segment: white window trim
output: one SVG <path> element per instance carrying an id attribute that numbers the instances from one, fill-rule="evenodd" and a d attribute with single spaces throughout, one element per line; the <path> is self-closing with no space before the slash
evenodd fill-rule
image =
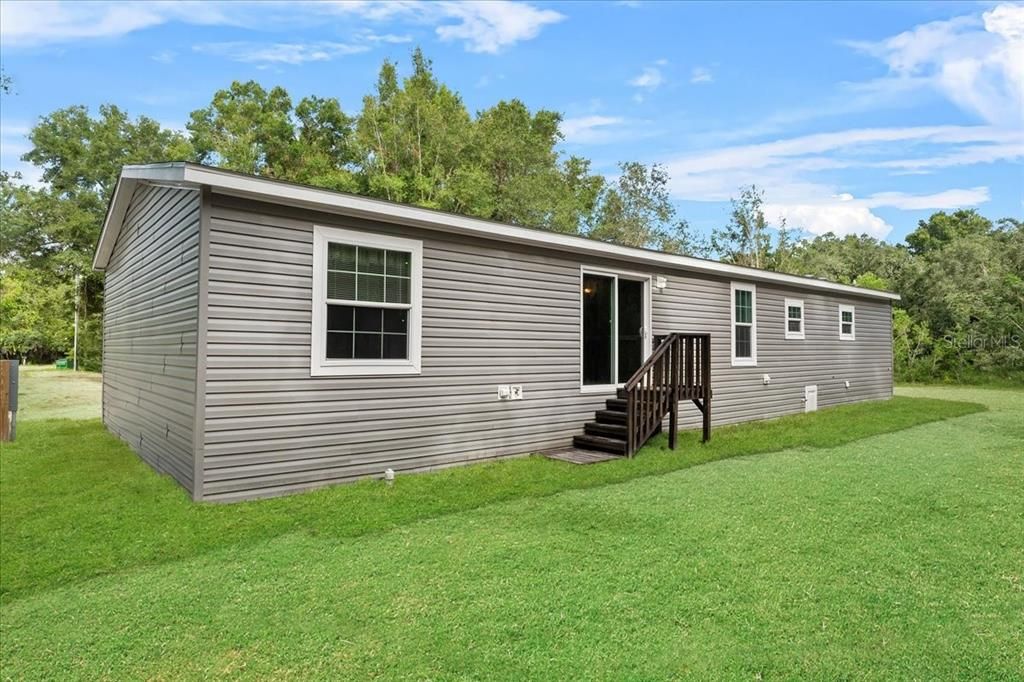
<path id="1" fill-rule="evenodd" d="M 579 337 L 580 341 L 579 380 L 581 394 L 614 392 L 618 388 L 624 387 L 624 383 L 602 384 L 583 384 L 583 369 L 583 277 L 588 274 L 614 278 L 615 282 L 615 290 L 617 298 L 617 279 L 624 279 L 643 282 L 644 286 L 643 296 L 645 305 L 644 315 L 643 350 L 643 361 L 647 360 L 652 351 L 652 296 L 651 275 L 635 272 L 603 269 L 581 265 L 578 285 L 579 295 Z M 616 297 L 613 301 L 613 330 L 618 328 L 618 302 Z M 618 366 L 618 344 L 614 343 L 612 351 L 612 365 L 616 373 Z"/>
<path id="2" fill-rule="evenodd" d="M 784 302 L 784 324 L 785 338 L 788 340 L 801 340 L 805 339 L 806 312 L 803 300 L 786 298 Z M 789 307 L 799 307 L 801 311 L 800 324 L 800 332 L 790 332 L 789 325 L 790 320 L 789 313 Z"/>
<path id="3" fill-rule="evenodd" d="M 856 319 L 855 306 L 849 305 L 838 305 L 839 329 L 839 336 L 840 340 L 847 340 L 851 341 L 856 340 Z M 847 311 L 851 313 L 852 317 L 851 328 L 851 334 L 843 334 L 843 325 L 842 314 Z"/>
<path id="4" fill-rule="evenodd" d="M 422 241 L 316 225 L 313 234 L 311 353 L 310 376 L 371 376 L 419 374 L 421 370 L 422 306 Z M 410 286 L 411 290 L 408 318 L 408 359 L 394 360 L 354 359 L 326 359 L 326 338 L 327 304 L 326 287 L 327 245 L 330 241 L 370 248 L 380 248 L 408 252 L 412 255 Z M 366 303 L 370 308 L 407 308 L 402 304 Z"/>
<path id="5" fill-rule="evenodd" d="M 732 366 L 757 366 L 757 314 L 756 285 L 744 283 L 732 282 L 730 289 L 730 297 L 729 301 L 730 313 L 731 361 Z M 736 291 L 751 291 L 752 316 L 750 325 L 751 329 L 751 356 L 740 358 L 736 357 L 736 314 L 735 295 Z"/>

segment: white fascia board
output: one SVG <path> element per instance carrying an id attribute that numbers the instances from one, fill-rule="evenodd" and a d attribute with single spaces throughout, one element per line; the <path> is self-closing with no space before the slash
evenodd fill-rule
<path id="1" fill-rule="evenodd" d="M 104 270 L 110 258 L 115 243 L 137 183 L 137 180 L 121 177 L 116 186 L 108 208 L 93 260 L 93 269 L 98 270 Z"/>
<path id="2" fill-rule="evenodd" d="M 570 252 L 574 254 L 628 261 L 656 267 L 667 267 L 726 278 L 767 282 L 883 300 L 900 300 L 899 294 L 841 284 L 812 278 L 755 269 L 707 260 L 612 244 L 582 237 L 510 225 L 269 179 L 256 177 L 189 163 L 174 163 L 140 166 L 125 166 L 121 178 L 177 183 L 187 186 L 208 185 L 217 192 L 273 203 L 281 203 L 318 210 L 332 210 L 356 217 L 457 234 Z"/>

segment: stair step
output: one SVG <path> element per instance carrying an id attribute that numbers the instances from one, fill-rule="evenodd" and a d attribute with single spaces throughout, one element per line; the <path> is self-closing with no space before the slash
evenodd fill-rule
<path id="1" fill-rule="evenodd" d="M 608 410 L 619 411 L 624 413 L 627 408 L 627 400 L 620 398 L 613 399 L 606 399 L 606 406 Z"/>
<path id="2" fill-rule="evenodd" d="M 625 455 L 626 451 L 626 441 L 622 439 L 590 435 L 578 435 L 573 438 L 573 444 L 576 448 L 595 450 Z"/>
<path id="3" fill-rule="evenodd" d="M 620 399 L 625 399 L 627 396 L 627 391 L 623 388 L 618 388 L 616 392 L 616 397 Z"/>
<path id="4" fill-rule="evenodd" d="M 624 440 L 626 437 L 626 424 L 611 424 L 595 422 L 590 422 L 584 425 L 585 434 L 599 436 L 611 437 Z"/>
<path id="5" fill-rule="evenodd" d="M 614 424 L 625 424 L 627 419 L 627 415 L 625 411 L 611 410 L 598 410 L 595 414 L 597 423 Z"/>

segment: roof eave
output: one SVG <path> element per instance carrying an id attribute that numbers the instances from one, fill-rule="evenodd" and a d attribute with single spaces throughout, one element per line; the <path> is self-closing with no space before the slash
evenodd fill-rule
<path id="1" fill-rule="evenodd" d="M 186 165 L 183 161 L 172 163 L 123 166 L 113 194 L 110 200 L 92 263 L 94 270 L 105 271 L 136 187 L 140 181 L 183 183 Z"/>
<path id="2" fill-rule="evenodd" d="M 898 294 L 809 278 L 631 247 L 626 247 L 585 238 L 510 225 L 275 180 L 255 177 L 191 163 L 171 163 L 124 167 L 106 219 L 93 266 L 101 270 L 105 268 L 136 184 L 141 181 L 165 183 L 191 187 L 207 185 L 221 193 L 319 210 L 328 210 L 352 216 L 463 235 L 553 249 L 603 258 L 640 262 L 657 267 L 668 267 L 720 277 L 772 283 L 878 299 L 901 300 Z"/>

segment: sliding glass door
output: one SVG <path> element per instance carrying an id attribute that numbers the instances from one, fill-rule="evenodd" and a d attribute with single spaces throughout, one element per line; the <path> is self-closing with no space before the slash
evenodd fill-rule
<path id="1" fill-rule="evenodd" d="M 584 273 L 582 279 L 582 378 L 584 386 L 608 386 L 624 383 L 642 364 L 647 350 L 646 317 L 646 281 L 610 274 Z"/>

